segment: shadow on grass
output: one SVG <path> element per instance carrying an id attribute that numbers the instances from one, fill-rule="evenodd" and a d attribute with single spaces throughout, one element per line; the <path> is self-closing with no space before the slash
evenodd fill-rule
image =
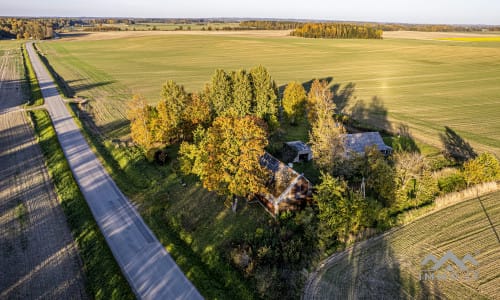
<path id="1" fill-rule="evenodd" d="M 477 155 L 472 146 L 453 130 L 449 127 L 445 125 L 445 132 L 440 134 L 440 139 L 443 144 L 444 148 L 444 155 L 448 158 L 459 164 L 463 163 L 468 160 L 475 158 Z"/>

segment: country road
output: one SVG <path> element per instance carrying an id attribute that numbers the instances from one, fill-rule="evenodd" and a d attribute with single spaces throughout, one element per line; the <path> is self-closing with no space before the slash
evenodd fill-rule
<path id="1" fill-rule="evenodd" d="M 32 43 L 27 43 L 26 47 L 38 78 L 44 99 L 61 145 L 76 180 L 115 258 L 137 297 L 141 299 L 202 299 L 201 295 L 185 276 L 148 227 L 126 197 L 121 192 L 113 181 L 87 143 L 73 119 L 57 89 L 55 84 L 35 51 Z"/>

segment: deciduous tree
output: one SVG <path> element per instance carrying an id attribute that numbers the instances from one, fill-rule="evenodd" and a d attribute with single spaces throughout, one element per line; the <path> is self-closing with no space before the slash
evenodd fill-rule
<path id="1" fill-rule="evenodd" d="M 491 181 L 495 181 L 500 180 L 500 164 L 497 158 L 493 154 L 489 153 L 483 153 L 474 159 L 465 162 L 463 171 L 465 179 L 468 185 L 477 184 Z"/>
<path id="2" fill-rule="evenodd" d="M 128 118 L 131 122 L 130 126 L 132 140 L 138 145 L 146 152 L 153 147 L 154 143 L 153 121 L 156 116 L 156 112 L 154 108 L 148 104 L 142 96 L 138 95 L 134 95 L 132 100 L 129 104 L 128 114 Z"/>
<path id="3" fill-rule="evenodd" d="M 289 83 L 285 89 L 282 102 L 283 110 L 287 118 L 291 124 L 295 124 L 303 119 L 305 114 L 306 97 L 306 93 L 303 87 L 300 83 L 294 81 Z"/>
<path id="4" fill-rule="evenodd" d="M 161 99 L 157 107 L 158 115 L 158 119 L 156 123 L 155 140 L 163 144 L 168 145 L 181 139 L 183 135 L 182 128 L 183 114 L 188 101 L 188 95 L 185 91 L 183 86 L 177 85 L 174 81 L 170 80 L 163 85 L 161 93 Z"/>
<path id="5" fill-rule="evenodd" d="M 183 143 L 180 150 L 182 169 L 186 172 L 198 175 L 202 182 L 204 187 L 221 195 L 229 196 L 244 196 L 263 191 L 268 172 L 259 164 L 259 158 L 264 154 L 264 148 L 267 144 L 267 136 L 264 123 L 255 117 L 247 116 L 242 118 L 229 116 L 216 118 L 209 130 L 198 129 L 195 135 L 195 140 L 193 144 Z"/>
<path id="6" fill-rule="evenodd" d="M 251 79 L 248 73 L 244 70 L 240 70 L 233 73 L 233 94 L 234 104 L 233 104 L 235 115 L 241 117 L 251 114 L 251 109 L 253 98 L 253 92 Z"/>
<path id="7" fill-rule="evenodd" d="M 233 103 L 233 82 L 231 76 L 221 69 L 217 69 L 212 77 L 210 89 L 210 102 L 213 110 L 216 116 L 223 116 L 228 114 L 228 110 L 232 107 Z"/>
<path id="8" fill-rule="evenodd" d="M 265 120 L 271 128 L 276 128 L 278 125 L 278 120 L 277 116 L 278 112 L 277 93 L 276 84 L 265 67 L 259 66 L 250 70 L 250 73 L 253 85 L 254 97 L 253 113 L 258 117 Z"/>

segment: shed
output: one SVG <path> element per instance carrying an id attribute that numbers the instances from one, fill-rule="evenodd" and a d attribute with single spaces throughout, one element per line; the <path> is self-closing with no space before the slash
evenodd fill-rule
<path id="1" fill-rule="evenodd" d="M 363 133 L 347 134 L 343 136 L 346 155 L 349 155 L 349 153 L 357 153 L 363 155 L 365 152 L 366 147 L 375 146 L 386 156 L 391 155 L 393 149 L 385 144 L 379 132 L 365 132 Z"/>
<path id="2" fill-rule="evenodd" d="M 259 161 L 261 165 L 270 171 L 270 176 L 266 183 L 266 187 L 267 191 L 256 196 L 266 209 L 273 215 L 278 215 L 281 211 L 302 209 L 311 199 L 312 193 L 312 185 L 309 180 L 273 156 L 266 152 L 260 159 Z"/>
<path id="3" fill-rule="evenodd" d="M 283 158 L 286 163 L 290 163 L 291 162 L 295 163 L 297 162 L 308 161 L 312 159 L 312 151 L 310 147 L 305 143 L 301 141 L 292 141 L 290 142 L 285 142 L 283 145 Z"/>

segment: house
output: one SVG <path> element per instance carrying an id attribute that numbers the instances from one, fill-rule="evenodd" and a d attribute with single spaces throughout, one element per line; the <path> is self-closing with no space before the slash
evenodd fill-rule
<path id="1" fill-rule="evenodd" d="M 385 144 L 379 132 L 362 132 L 364 133 L 347 134 L 343 135 L 345 151 L 347 156 L 351 153 L 355 153 L 359 154 L 364 155 L 366 147 L 375 146 L 386 156 L 391 155 L 393 149 Z"/>
<path id="2" fill-rule="evenodd" d="M 312 192 L 312 184 L 303 176 L 273 156 L 266 152 L 260 159 L 259 161 L 261 165 L 270 171 L 270 177 L 266 184 L 267 191 L 256 196 L 257 198 L 272 215 L 276 215 L 283 211 L 301 209 L 311 200 Z"/>
<path id="3" fill-rule="evenodd" d="M 310 161 L 312 158 L 312 152 L 310 147 L 305 143 L 301 141 L 292 141 L 284 143 L 283 148 L 283 158 L 286 163 L 294 162 L 293 163 L 305 161 Z"/>

